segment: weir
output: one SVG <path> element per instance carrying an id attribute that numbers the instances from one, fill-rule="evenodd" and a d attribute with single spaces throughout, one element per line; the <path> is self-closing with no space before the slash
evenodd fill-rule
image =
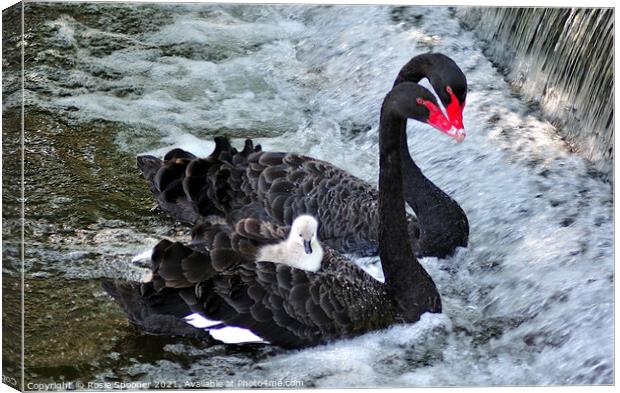
<path id="1" fill-rule="evenodd" d="M 502 68 L 508 80 L 515 85 L 525 98 L 539 103 L 542 113 L 557 127 L 559 133 L 575 151 L 592 161 L 605 176 L 612 181 L 614 124 L 614 72 L 613 68 L 614 32 L 614 9 L 562 8 L 490 8 L 468 7 L 459 9 L 457 14 L 464 23 L 474 30 L 475 34 L 485 42 L 485 55 Z"/>

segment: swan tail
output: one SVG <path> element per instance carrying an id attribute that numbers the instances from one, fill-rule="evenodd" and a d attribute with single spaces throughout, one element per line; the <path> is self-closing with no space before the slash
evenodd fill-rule
<path id="1" fill-rule="evenodd" d="M 223 217 L 233 211 L 243 208 L 252 202 L 252 198 L 247 195 L 248 188 L 243 186 L 248 156 L 261 151 L 260 145 L 255 146 L 251 140 L 247 140 L 243 149 L 239 151 L 232 146 L 227 138 L 221 137 L 215 137 L 215 149 L 209 156 L 203 159 L 197 157 L 190 153 L 180 149 L 173 149 L 166 154 L 163 160 L 147 155 L 138 157 L 137 162 L 139 168 L 149 183 L 149 188 L 154 195 L 160 208 L 183 222 L 195 223 L 200 221 L 202 217 L 214 215 Z"/>
<path id="2" fill-rule="evenodd" d="M 168 289 L 155 291 L 151 283 L 132 283 L 104 280 L 101 284 L 103 289 L 120 305 L 131 324 L 151 334 L 181 336 L 209 341 L 212 339 L 207 332 L 189 325 L 182 319 L 192 311 L 177 290 Z"/>
<path id="3" fill-rule="evenodd" d="M 180 149 L 174 149 L 167 153 L 163 161 L 156 157 L 147 155 L 137 157 L 137 165 L 140 170 L 147 181 L 160 209 L 183 222 L 194 223 L 198 220 L 199 216 L 186 197 L 183 188 L 182 181 L 185 175 L 185 171 L 186 167 L 191 160 L 196 159 L 194 155 Z"/>
<path id="4" fill-rule="evenodd" d="M 227 216 L 244 209 L 251 205 L 254 199 L 252 188 L 247 186 L 246 171 L 249 157 L 261 151 L 260 145 L 255 146 L 251 140 L 246 140 L 243 150 L 239 151 L 231 145 L 229 139 L 222 137 L 215 137 L 216 146 L 211 155 L 203 159 L 195 159 L 188 163 L 183 181 L 183 189 L 186 196 L 200 216 L 206 216 L 215 214 Z"/>
<path id="5" fill-rule="evenodd" d="M 149 155 L 143 156 L 137 156 L 137 165 L 139 169 L 142 173 L 145 178 L 151 183 L 159 169 L 163 165 L 163 161 L 156 157 Z"/>

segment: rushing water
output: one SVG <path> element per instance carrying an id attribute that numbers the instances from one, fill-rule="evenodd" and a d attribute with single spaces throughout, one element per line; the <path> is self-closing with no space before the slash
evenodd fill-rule
<path id="1" fill-rule="evenodd" d="M 471 25 L 486 42 L 485 54 L 491 57 L 506 69 L 508 77 L 528 99 L 540 105 L 546 116 L 561 126 L 560 131 L 581 155 L 595 161 L 600 169 L 611 177 L 613 164 L 614 106 L 613 94 L 614 90 L 614 9 L 562 8 L 484 8 L 466 7 L 461 9 L 461 17 Z"/>
<path id="2" fill-rule="evenodd" d="M 226 382 L 238 387 L 245 381 L 270 380 L 302 381 L 305 387 L 585 384 L 613 383 L 613 190 L 591 163 L 572 153 L 539 111 L 516 95 L 484 55 L 473 33 L 462 28 L 453 9 L 438 7 L 167 5 L 26 3 L 26 163 L 26 382 L 75 382 L 98 389 L 114 382 L 168 383 L 177 387 Z M 136 153 L 162 154 L 175 145 L 205 156 L 212 148 L 211 136 L 257 137 L 266 149 L 299 151 L 329 161 L 374 184 L 378 175 L 378 108 L 401 66 L 412 56 L 427 51 L 443 52 L 453 58 L 467 74 L 469 90 L 464 119 L 468 137 L 461 145 L 421 124 L 409 124 L 408 142 L 413 156 L 429 178 L 457 199 L 469 217 L 471 230 L 469 247 L 446 259 L 427 258 L 420 260 L 437 284 L 445 307 L 442 315 L 424 315 L 420 321 L 305 350 L 287 351 L 258 345 L 244 346 L 209 345 L 199 341 L 145 335 L 129 326 L 118 306 L 99 288 L 100 278 L 136 279 L 141 273 L 130 259 L 164 237 L 187 239 L 188 229 L 158 212 L 135 166 Z M 19 129 L 19 68 L 10 61 L 5 64 L 5 121 L 10 129 Z M 379 279 L 382 273 L 376 257 L 357 261 Z M 7 231 L 5 238 L 5 258 L 18 235 Z M 15 57 L 20 45 L 9 41 L 6 58 Z M 15 265 L 5 265 L 5 277 L 14 278 Z M 5 225 L 15 208 L 6 204 Z M 4 178 L 19 175 L 5 171 Z"/>

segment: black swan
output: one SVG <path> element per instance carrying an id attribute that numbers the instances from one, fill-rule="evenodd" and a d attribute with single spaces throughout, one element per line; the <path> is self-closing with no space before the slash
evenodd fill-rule
<path id="1" fill-rule="evenodd" d="M 304 214 L 316 216 L 321 224 L 319 236 L 323 243 L 339 251 L 361 255 L 373 255 L 377 253 L 379 220 L 377 206 L 378 192 L 372 185 L 327 162 L 294 153 L 264 152 L 248 139 L 242 152 L 234 149 L 226 138 L 215 137 L 216 147 L 209 157 L 202 159 L 180 149 L 175 149 L 167 153 L 163 161 L 153 156 L 138 156 L 138 166 L 147 180 L 160 208 L 185 222 L 197 223 L 205 216 L 214 215 L 224 216 L 231 224 L 241 219 L 252 217 L 282 225 L 290 225 L 294 217 Z M 429 256 L 444 257 L 452 254 L 458 246 L 466 247 L 469 233 L 468 220 L 458 203 L 427 179 L 411 158 L 406 141 L 406 130 L 403 122 L 401 130 L 405 198 L 417 216 L 408 216 L 408 229 L 411 244 L 417 256 Z M 467 92 L 467 83 L 464 75 L 455 62 L 443 54 L 431 53 L 415 56 L 402 68 L 395 82 L 395 86 L 406 81 L 417 82 L 424 77 L 428 78 L 446 109 L 450 119 L 446 119 L 432 94 L 425 89 L 416 99 L 418 105 L 425 108 L 425 116 L 418 119 L 460 141 L 465 137 L 462 128 L 462 113 Z"/>
<path id="2" fill-rule="evenodd" d="M 336 251 L 326 247 L 321 268 L 316 272 L 298 269 L 282 264 L 254 260 L 260 246 L 280 242 L 286 235 L 288 229 L 252 218 L 240 220 L 235 225 L 203 223 L 194 228 L 192 245 L 188 246 L 163 240 L 154 248 L 151 260 L 153 275 L 150 282 L 139 284 L 121 284 L 105 283 L 104 288 L 120 301 L 132 322 L 149 331 L 162 333 L 174 326 L 167 320 L 161 323 L 154 316 L 169 314 L 171 320 L 190 310 L 213 320 L 222 321 L 222 325 L 243 327 L 272 344 L 286 348 L 297 348 L 321 344 L 335 339 L 355 336 L 371 330 L 381 329 L 398 322 L 416 322 L 424 312 L 440 313 L 441 309 L 440 295 L 431 277 L 418 262 L 409 243 L 403 182 L 402 133 L 408 118 L 424 121 L 429 110 L 415 98 L 430 96 L 430 91 L 412 82 L 403 82 L 394 87 L 386 97 L 382 106 L 379 133 L 380 164 L 378 209 L 379 225 L 378 231 L 379 249 L 385 283 L 378 281 Z M 186 303 L 178 309 L 169 307 L 181 299 Z"/>

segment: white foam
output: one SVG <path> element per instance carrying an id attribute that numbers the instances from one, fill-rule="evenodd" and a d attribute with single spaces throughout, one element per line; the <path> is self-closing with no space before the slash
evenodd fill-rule
<path id="1" fill-rule="evenodd" d="M 152 256 L 152 248 L 149 248 L 149 249 L 142 252 L 134 256 L 131 261 L 133 262 L 137 262 L 146 261 L 150 260 Z"/>
<path id="2" fill-rule="evenodd" d="M 198 138 L 191 134 L 181 133 L 181 134 L 168 137 L 163 139 L 163 143 L 170 143 L 163 147 L 141 153 L 139 155 L 151 155 L 162 158 L 169 151 L 176 148 L 182 149 L 191 153 L 199 157 L 204 157 L 211 154 L 215 146 L 214 142 Z"/>
<path id="3" fill-rule="evenodd" d="M 250 23 L 244 23 L 234 19 L 223 23 L 191 17 L 187 18 L 179 18 L 173 23 L 163 28 L 149 37 L 148 41 L 155 45 L 170 44 L 178 45 L 188 43 L 208 44 L 222 46 L 240 46 L 247 47 L 265 43 L 279 39 L 286 39 L 303 31 L 303 25 L 297 22 L 282 20 L 280 24 Z"/>

